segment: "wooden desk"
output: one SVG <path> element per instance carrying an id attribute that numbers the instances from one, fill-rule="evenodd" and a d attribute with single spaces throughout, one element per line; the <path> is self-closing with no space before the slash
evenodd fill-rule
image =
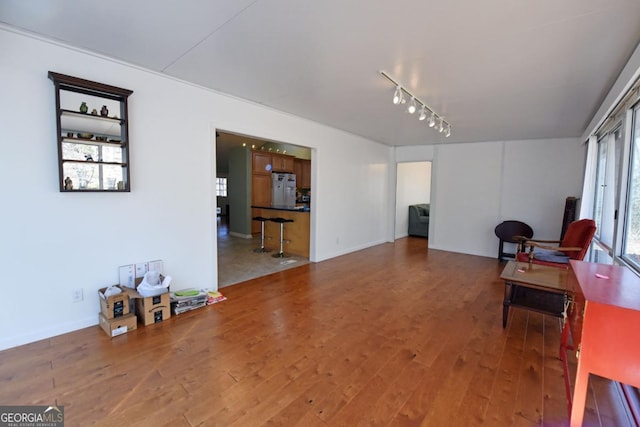
<path id="1" fill-rule="evenodd" d="M 582 426 L 588 382 L 590 373 L 640 388 L 640 341 L 636 335 L 640 328 L 640 277 L 625 267 L 589 263 L 571 260 L 567 286 L 573 297 L 573 302 L 568 309 L 568 320 L 564 325 L 561 343 L 561 352 L 566 378 L 568 378 L 567 354 L 569 329 L 573 339 L 573 347 L 577 350 L 578 362 L 572 402 L 569 389 L 567 395 L 569 402 L 571 426 Z M 596 274 L 608 277 L 599 278 Z"/>
<path id="2" fill-rule="evenodd" d="M 506 325 L 510 306 L 520 307 L 556 316 L 562 318 L 568 299 L 566 284 L 568 272 L 564 269 L 541 265 L 509 261 L 505 267 L 500 277 L 505 281 L 505 290 L 503 304 L 503 329 Z"/>

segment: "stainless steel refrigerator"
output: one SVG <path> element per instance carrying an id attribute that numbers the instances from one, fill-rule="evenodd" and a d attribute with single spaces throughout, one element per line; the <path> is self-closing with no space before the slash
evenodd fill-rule
<path id="1" fill-rule="evenodd" d="M 286 207 L 291 208 L 295 207 L 296 199 L 296 175 L 289 173 L 272 173 L 272 194 L 271 203 L 272 207 Z"/>

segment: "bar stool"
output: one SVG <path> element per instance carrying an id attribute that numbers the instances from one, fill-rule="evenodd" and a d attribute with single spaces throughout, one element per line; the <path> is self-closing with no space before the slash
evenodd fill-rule
<path id="1" fill-rule="evenodd" d="M 270 218 L 268 218 L 260 216 L 257 216 L 252 218 L 253 220 L 262 222 L 261 223 L 261 246 L 258 248 L 254 249 L 254 252 L 259 253 L 269 252 L 269 250 L 265 248 L 264 244 L 265 238 L 265 222 L 270 220 Z"/>
<path id="2" fill-rule="evenodd" d="M 283 247 L 284 240 L 283 237 L 284 223 L 290 222 L 294 222 L 294 220 L 290 219 L 280 218 L 282 217 L 277 217 L 275 218 L 270 218 L 270 221 L 275 222 L 280 224 L 280 248 L 279 252 L 273 255 L 274 258 L 284 258 Z"/>

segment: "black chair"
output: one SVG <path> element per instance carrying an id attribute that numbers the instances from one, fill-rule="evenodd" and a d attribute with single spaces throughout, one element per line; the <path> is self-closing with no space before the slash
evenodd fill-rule
<path id="1" fill-rule="evenodd" d="M 294 222 L 294 220 L 290 219 L 280 218 L 282 217 L 278 217 L 274 218 L 270 218 L 271 221 L 280 224 L 280 248 L 279 252 L 273 255 L 274 258 L 282 258 L 284 257 L 283 248 L 284 238 L 283 240 L 284 223 L 290 222 Z"/>
<path id="2" fill-rule="evenodd" d="M 515 254 L 504 252 L 504 242 L 515 243 L 520 243 L 521 239 L 516 239 L 516 237 L 523 236 L 528 238 L 532 237 L 534 233 L 531 227 L 525 223 L 520 221 L 510 220 L 509 221 L 505 221 L 496 226 L 494 231 L 499 240 L 498 258 L 501 262 L 505 258 L 515 258 Z"/>
<path id="3" fill-rule="evenodd" d="M 265 248 L 264 244 L 265 238 L 265 222 L 270 220 L 270 218 L 262 217 L 263 216 L 252 217 L 253 220 L 262 222 L 261 223 L 261 244 L 260 248 L 258 248 L 254 249 L 254 252 L 258 253 L 269 252 L 269 250 Z"/>

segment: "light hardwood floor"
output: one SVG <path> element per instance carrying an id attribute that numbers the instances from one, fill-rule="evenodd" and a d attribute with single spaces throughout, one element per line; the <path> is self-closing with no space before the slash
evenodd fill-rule
<path id="1" fill-rule="evenodd" d="M 322 262 L 303 266 L 224 288 L 228 301 L 187 313 L 110 340 L 97 326 L 0 352 L 0 404 L 64 404 L 67 426 L 107 425 L 112 426 L 215 426 L 296 426 L 498 426 L 567 425 L 567 416 L 562 369 L 558 358 L 559 324 L 557 319 L 512 308 L 507 329 L 501 326 L 503 283 L 498 279 L 503 265 L 494 259 L 428 250 L 424 238 L 407 238 Z M 593 379 L 586 418 L 588 425 L 627 425 L 615 387 L 607 380 Z"/>

